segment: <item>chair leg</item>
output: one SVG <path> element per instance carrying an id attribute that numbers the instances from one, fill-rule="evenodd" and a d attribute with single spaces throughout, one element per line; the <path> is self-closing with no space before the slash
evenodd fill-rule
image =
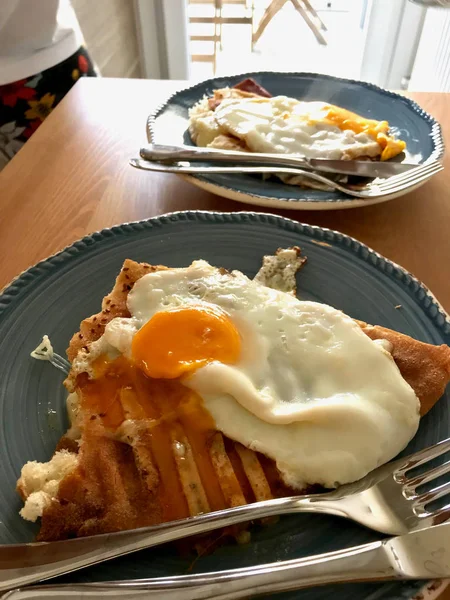
<path id="1" fill-rule="evenodd" d="M 311 13 L 311 14 L 318 22 L 320 27 L 323 31 L 327 31 L 327 28 L 316 11 L 310 3 L 309 0 L 302 0 L 303 4 L 304 4 L 307 11 Z"/>
<path id="2" fill-rule="evenodd" d="M 261 20 L 258 25 L 256 32 L 252 35 L 253 44 L 256 44 L 270 22 L 279 11 L 281 10 L 288 0 L 273 0 L 266 9 Z"/>
<path id="3" fill-rule="evenodd" d="M 214 60 L 213 64 L 214 72 L 215 75 L 216 66 L 217 44 L 222 51 L 222 0 L 215 0 L 214 25 Z"/>
<path id="4" fill-rule="evenodd" d="M 255 5 L 254 0 L 251 0 L 250 8 L 251 12 L 251 52 L 255 51 L 254 50 L 254 38 L 253 40 L 254 32 L 254 21 Z"/>
<path id="5" fill-rule="evenodd" d="M 312 20 L 309 14 L 299 0 L 291 0 L 291 1 L 296 9 L 301 15 L 315 36 L 320 45 L 327 45 L 327 42 L 320 30 Z"/>
<path id="6" fill-rule="evenodd" d="M 219 10 L 219 21 L 218 28 L 219 42 L 219 46 L 221 52 L 223 49 L 223 41 L 222 36 L 223 30 L 222 15 L 222 5 Z"/>

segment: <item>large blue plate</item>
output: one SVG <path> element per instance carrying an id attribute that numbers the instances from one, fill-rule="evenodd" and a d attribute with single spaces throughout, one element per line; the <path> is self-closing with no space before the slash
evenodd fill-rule
<path id="1" fill-rule="evenodd" d="M 211 95 L 214 89 L 232 86 L 246 77 L 252 77 L 274 95 L 285 95 L 304 100 L 319 100 L 333 103 L 373 119 L 389 121 L 392 130 L 407 143 L 406 160 L 417 163 L 440 159 L 444 153 L 444 145 L 440 126 L 435 119 L 423 110 L 412 100 L 369 83 L 344 79 L 321 74 L 301 73 L 256 72 L 210 79 L 178 92 L 173 95 L 149 117 L 147 127 L 148 139 L 154 143 L 177 145 L 184 144 L 192 145 L 188 130 L 188 110 L 205 95 Z M 385 201 L 396 196 L 367 200 L 351 199 L 341 192 L 302 189 L 297 186 L 286 185 L 274 179 L 264 181 L 256 176 L 246 175 L 223 175 L 188 176 L 191 182 L 216 194 L 251 204 L 288 209 L 330 209 L 355 207 Z"/>
<path id="2" fill-rule="evenodd" d="M 183 267 L 199 257 L 229 269 L 238 269 L 253 277 L 258 269 L 263 255 L 274 252 L 280 246 L 300 245 L 309 260 L 298 280 L 302 298 L 326 302 L 357 318 L 384 325 L 433 344 L 450 343 L 450 322 L 433 297 L 422 284 L 404 270 L 345 235 L 270 215 L 247 213 L 182 212 L 113 228 L 88 236 L 19 276 L 0 296 L 0 432 L 1 448 L 0 471 L 0 543 L 32 541 L 36 528 L 19 517 L 20 501 L 14 489 L 22 465 L 29 460 L 48 460 L 66 426 L 65 395 L 61 374 L 48 364 L 32 360 L 28 355 L 45 333 L 49 335 L 57 351 L 63 352 L 82 318 L 97 311 L 102 298 L 109 290 L 125 258 Z M 352 523 L 334 517 L 301 515 L 284 518 L 276 525 L 255 532 L 249 546 L 226 546 L 194 563 L 194 571 L 216 570 L 291 558 L 340 548 L 375 540 L 378 535 Z M 145 551 L 66 576 L 65 581 L 82 581 L 167 575 L 186 572 L 194 557 L 181 558 L 169 547 Z M 390 583 L 385 584 L 330 587 L 287 594 L 286 599 L 321 600 L 333 595 L 336 600 L 377 598 L 402 599 L 411 597 L 421 586 L 417 583 Z M 449 398 L 448 393 L 422 421 L 418 434 L 407 449 L 413 451 L 449 436 Z"/>

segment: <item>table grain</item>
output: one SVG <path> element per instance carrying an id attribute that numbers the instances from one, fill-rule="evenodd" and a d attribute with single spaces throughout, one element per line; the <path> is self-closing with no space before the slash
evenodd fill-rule
<path id="1" fill-rule="evenodd" d="M 129 158 L 138 155 L 139 147 L 146 143 L 145 125 L 148 114 L 171 93 L 184 86 L 186 82 L 82 78 L 0 174 L 0 289 L 26 268 L 89 233 L 119 223 L 142 219 L 177 210 L 196 209 L 227 211 L 251 210 L 266 212 L 262 209 L 224 199 L 197 188 L 174 175 L 138 171 L 128 165 Z M 317 211 L 281 211 L 269 208 L 270 212 L 308 223 L 336 229 L 360 240 L 410 271 L 427 285 L 446 309 L 450 312 L 450 281 L 448 263 L 450 256 L 450 160 L 448 152 L 444 161 L 448 171 L 441 172 L 421 189 L 384 204 L 347 210 Z M 450 131 L 450 94 L 424 92 L 407 94 L 440 121 L 445 135 Z M 448 589 L 439 600 L 450 600 Z"/>

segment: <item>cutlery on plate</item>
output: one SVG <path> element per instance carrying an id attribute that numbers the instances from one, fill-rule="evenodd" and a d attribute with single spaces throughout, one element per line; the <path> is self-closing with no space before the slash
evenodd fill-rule
<path id="1" fill-rule="evenodd" d="M 429 483 L 450 472 L 450 460 L 419 474 L 409 472 L 450 451 L 450 438 L 407 457 L 399 459 L 376 469 L 357 482 L 345 485 L 331 492 L 270 500 L 205 514 L 190 518 L 141 529 L 54 542 L 7 545 L 0 546 L 0 592 L 53 577 L 139 550 L 223 527 L 267 517 L 300 512 L 325 513 L 348 518 L 374 530 L 393 535 L 419 530 L 446 521 L 450 515 L 450 504 L 434 510 L 427 507 L 430 503 L 450 493 L 450 480 L 422 493 L 420 486 Z"/>
<path id="2" fill-rule="evenodd" d="M 406 172 L 418 166 L 417 164 L 381 161 L 338 160 L 309 158 L 293 155 L 286 155 L 271 153 L 263 153 L 243 152 L 191 146 L 173 146 L 152 144 L 140 149 L 141 158 L 152 161 L 167 161 L 171 162 L 190 161 L 229 162 L 242 165 L 251 163 L 261 165 L 293 167 L 304 169 L 366 177 L 374 177 L 385 178 Z"/>
<path id="3" fill-rule="evenodd" d="M 160 600 L 234 600 L 334 583 L 372 581 L 430 579 L 450 577 L 450 522 L 404 535 L 319 555 L 232 570 L 158 578 L 98 583 L 48 585 L 14 590 L 4 596 L 3 600 L 35 600 L 39 598 L 51 598 L 55 600 L 66 600 L 70 598 L 82 598 L 86 600 L 95 600 L 99 598 L 119 598 L 123 600 L 140 600 L 144 598 L 156 598 Z"/>
<path id="4" fill-rule="evenodd" d="M 375 181 L 362 187 L 356 187 L 339 183 L 316 172 L 303 170 L 298 168 L 266 166 L 188 166 L 181 164 L 165 164 L 144 159 L 132 158 L 130 162 L 131 166 L 144 170 L 170 173 L 203 175 L 216 174 L 275 174 L 280 173 L 292 175 L 300 175 L 326 185 L 330 188 L 339 190 L 353 197 L 367 199 L 381 197 L 399 193 L 406 189 L 413 189 L 424 183 L 434 175 L 444 168 L 438 160 L 422 165 L 417 166 L 409 171 L 390 177 L 379 182 Z"/>

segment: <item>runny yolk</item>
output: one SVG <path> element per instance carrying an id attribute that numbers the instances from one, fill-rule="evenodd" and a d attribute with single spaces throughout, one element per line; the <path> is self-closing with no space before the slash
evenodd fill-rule
<path id="1" fill-rule="evenodd" d="M 326 122 L 337 127 L 343 131 L 350 130 L 357 134 L 360 133 L 366 133 L 375 139 L 382 148 L 381 160 L 387 160 L 401 153 L 406 147 L 406 142 L 389 135 L 389 123 L 386 121 L 379 121 L 365 118 L 346 109 L 332 105 L 329 105 L 324 108 L 325 113 L 324 117 L 321 121 Z"/>
<path id="2" fill-rule="evenodd" d="M 189 481 L 189 494 L 183 487 L 180 474 L 181 468 L 187 478 L 193 476 L 193 464 L 197 470 L 207 497 L 209 510 L 219 510 L 227 507 L 216 472 L 211 461 L 210 451 L 211 441 L 216 431 L 215 421 L 204 406 L 201 397 L 178 381 L 148 378 L 137 365 L 122 356 L 112 360 L 103 354 L 92 363 L 95 377 L 91 379 L 85 374 L 78 377 L 77 382 L 84 422 L 83 427 L 93 444 L 93 436 L 102 436 L 130 443 L 139 458 L 138 463 L 141 473 L 154 467 L 159 472 L 159 481 L 152 480 L 154 494 L 157 489 L 162 509 L 162 521 L 168 521 L 183 518 L 207 509 L 195 503 L 199 493 L 195 485 L 195 478 Z M 188 444 L 193 458 L 185 461 L 184 454 L 177 465 L 177 448 L 181 445 L 184 450 Z M 134 439 L 126 438 L 120 428 L 125 421 L 132 426 Z M 125 514 L 120 519 L 121 526 L 128 521 Z M 194 508 L 188 504 L 188 496 L 194 501 Z M 161 519 L 155 511 L 155 519 Z"/>
<path id="3" fill-rule="evenodd" d="M 132 355 L 136 364 L 151 378 L 172 379 L 188 374 L 209 363 L 216 360 L 226 364 L 232 364 L 238 361 L 240 353 L 240 337 L 237 329 L 226 313 L 217 308 L 198 307 L 179 308 L 158 312 L 135 334 L 132 344 Z"/>
<path id="4" fill-rule="evenodd" d="M 358 134 L 364 132 L 375 136 L 381 132 L 387 134 L 389 130 L 389 126 L 387 121 L 378 121 L 362 117 L 352 112 L 342 108 L 330 105 L 326 109 L 326 120 L 342 130 L 351 130 Z"/>

